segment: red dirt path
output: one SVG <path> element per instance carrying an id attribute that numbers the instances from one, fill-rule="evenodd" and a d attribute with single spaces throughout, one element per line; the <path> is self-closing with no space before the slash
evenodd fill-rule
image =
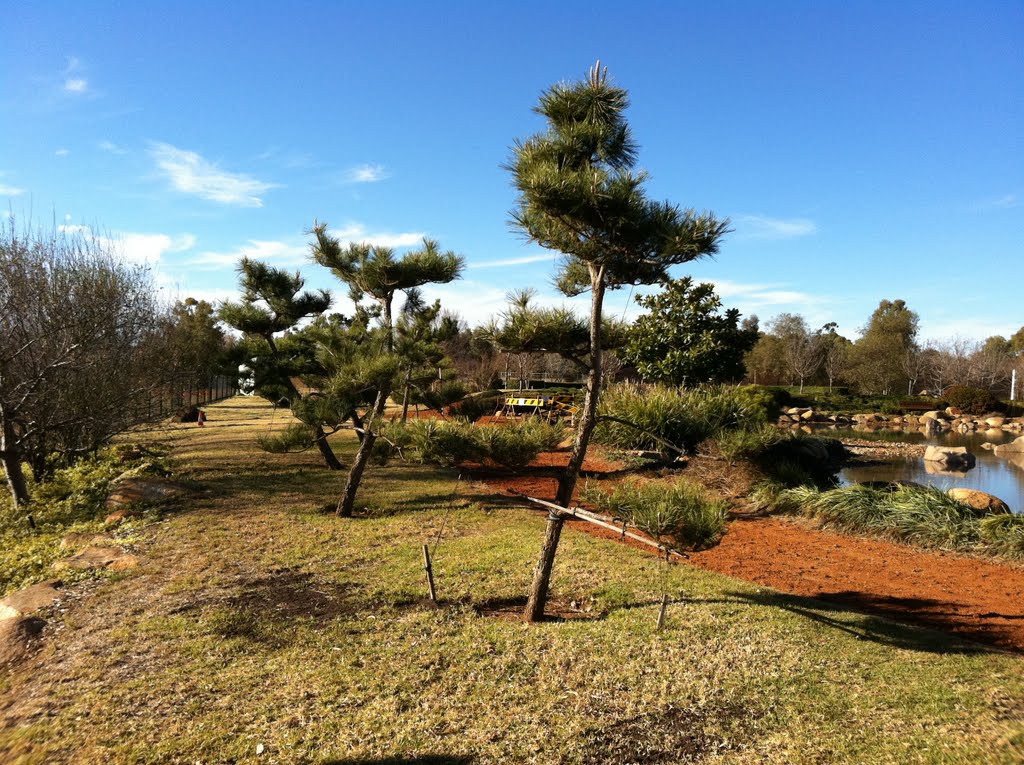
<path id="1" fill-rule="evenodd" d="M 813 527 L 799 520 L 737 513 L 719 547 L 691 555 L 691 565 L 763 585 L 785 593 L 815 598 L 861 612 L 881 615 L 898 621 L 925 626 L 1012 651 L 1024 652 L 1024 568 L 950 553 L 926 551 L 884 541 L 852 537 Z M 507 476 L 490 475 L 482 479 L 490 486 L 503 492 L 510 488 L 543 499 L 553 499 L 556 485 L 555 478 L 529 475 Z M 533 466 L 548 468 L 566 464 L 566 453 L 544 453 Z M 581 521 L 566 524 L 577 531 L 619 539 L 617 535 Z M 583 469 L 605 473 L 622 466 L 598 459 L 588 459 Z M 652 554 L 650 548 L 634 545 Z"/>

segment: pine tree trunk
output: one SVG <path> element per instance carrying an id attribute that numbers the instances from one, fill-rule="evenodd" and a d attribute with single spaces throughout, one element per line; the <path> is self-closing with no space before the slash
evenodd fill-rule
<path id="1" fill-rule="evenodd" d="M 318 424 L 315 428 L 315 435 L 317 446 L 327 465 L 330 470 L 338 470 L 342 469 L 343 465 L 334 453 L 327 440 L 327 437 L 322 427 Z"/>
<path id="2" fill-rule="evenodd" d="M 0 420 L 2 420 L 2 430 L 0 430 L 0 456 L 6 475 L 9 490 L 16 508 L 28 503 L 30 498 L 22 466 L 20 450 L 16 447 L 14 429 L 13 424 L 4 411 L 0 409 Z"/>
<path id="3" fill-rule="evenodd" d="M 530 589 L 525 616 L 527 621 L 533 623 L 543 619 L 552 569 L 564 521 L 561 517 L 553 514 L 548 517 L 544 539 Z"/>
<path id="4" fill-rule="evenodd" d="M 404 425 L 407 421 L 411 383 L 412 371 L 412 367 L 410 367 L 407 373 L 404 387 L 401 422 Z"/>
<path id="5" fill-rule="evenodd" d="M 337 507 L 337 514 L 342 517 L 353 517 L 355 498 L 366 466 L 372 453 L 373 447 L 377 437 L 375 430 L 379 425 L 384 413 L 392 389 L 391 385 L 387 385 L 378 391 L 371 413 L 365 417 L 363 438 L 348 475 L 342 498 Z M 382 304 L 383 312 L 383 323 L 386 333 L 386 350 L 390 353 L 393 349 L 391 303 L 385 300 Z"/>
<path id="6" fill-rule="evenodd" d="M 597 422 L 597 409 L 602 379 L 601 322 L 605 288 L 604 269 L 591 268 L 592 302 L 590 324 L 590 368 L 588 373 L 586 394 L 572 451 L 567 467 L 559 480 L 555 503 L 566 508 L 571 500 L 594 428 Z M 536 566 L 525 612 L 526 621 L 535 622 L 542 618 L 549 588 L 550 578 L 564 521 L 560 518 L 549 517 L 540 559 Z"/>

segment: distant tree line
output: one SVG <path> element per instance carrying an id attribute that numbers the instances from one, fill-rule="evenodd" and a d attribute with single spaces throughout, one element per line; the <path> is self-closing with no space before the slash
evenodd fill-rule
<path id="1" fill-rule="evenodd" d="M 937 396 L 953 385 L 974 387 L 1006 398 L 1013 368 L 1024 358 L 1024 326 L 1010 337 L 992 336 L 981 342 L 959 338 L 942 341 L 919 341 L 919 316 L 902 300 L 882 300 L 854 342 L 838 333 L 834 322 L 812 330 L 803 316 L 784 312 L 770 321 L 745 359 L 748 381 L 756 384 L 798 386 L 809 384 L 827 386 L 843 385 L 869 395 L 889 395 L 926 393 Z"/>

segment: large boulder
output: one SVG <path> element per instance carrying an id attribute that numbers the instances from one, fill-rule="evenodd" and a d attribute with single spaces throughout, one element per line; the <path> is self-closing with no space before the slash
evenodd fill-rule
<path id="1" fill-rule="evenodd" d="M 979 515 L 1000 514 L 1011 513 L 1010 509 L 1004 501 L 992 495 L 982 491 L 965 488 L 952 488 L 947 491 L 947 495 L 959 502 L 977 511 Z"/>
<path id="2" fill-rule="evenodd" d="M 29 655 L 39 640 L 46 623 L 43 619 L 32 616 L 25 616 L 0 620 L 0 667 L 16 663 Z"/>
<path id="3" fill-rule="evenodd" d="M 985 419 L 984 421 L 986 425 L 990 428 L 1001 428 L 1006 422 L 1006 418 L 1001 416 L 993 416 Z"/>
<path id="4" fill-rule="evenodd" d="M 12 593 L 0 600 L 0 620 L 16 618 L 31 615 L 51 605 L 60 598 L 62 583 L 56 580 L 35 584 Z"/>
<path id="5" fill-rule="evenodd" d="M 1024 436 L 1020 436 L 1010 443 L 997 445 L 994 450 L 997 455 L 1001 456 L 1005 456 L 1024 453 Z"/>
<path id="6" fill-rule="evenodd" d="M 967 451 L 966 447 L 950 447 L 929 445 L 926 449 L 924 457 L 925 462 L 941 463 L 948 468 L 952 467 L 969 468 L 975 465 L 976 459 L 974 455 Z"/>

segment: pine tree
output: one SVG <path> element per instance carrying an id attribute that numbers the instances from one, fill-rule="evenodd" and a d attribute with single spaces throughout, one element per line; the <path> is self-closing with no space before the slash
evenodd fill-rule
<path id="1" fill-rule="evenodd" d="M 313 258 L 349 287 L 351 299 L 357 303 L 367 298 L 374 303 L 376 323 L 367 338 L 368 361 L 373 373 L 372 386 L 373 404 L 364 416 L 360 446 L 349 472 L 345 488 L 337 509 L 339 515 L 346 517 L 353 515 L 355 497 L 383 421 L 386 404 L 399 381 L 403 365 L 396 349 L 396 332 L 394 316 L 394 299 L 399 292 L 407 293 L 429 283 L 446 283 L 458 278 L 463 267 L 463 259 L 451 251 L 441 252 L 438 243 L 425 238 L 422 248 L 397 257 L 391 248 L 352 243 L 345 247 L 327 231 L 327 225 L 316 223 L 313 230 L 316 240 L 313 246 Z M 352 390 L 353 377 L 340 371 L 332 389 L 337 392 L 343 389 Z"/>
<path id="2" fill-rule="evenodd" d="M 331 471 L 343 467 L 328 442 L 321 411 L 303 404 L 303 397 L 293 379 L 297 371 L 295 354 L 286 354 L 280 344 L 279 334 L 295 329 L 301 320 L 322 315 L 331 305 L 331 297 L 328 291 L 302 292 L 304 281 L 299 273 L 292 273 L 243 257 L 238 266 L 242 296 L 241 302 L 225 301 L 218 314 L 221 320 L 250 338 L 257 338 L 263 347 L 242 346 L 256 354 L 257 376 L 257 392 L 274 403 L 286 398 L 291 409 L 311 431 L 313 440 Z"/>
<path id="3" fill-rule="evenodd" d="M 591 291 L 586 394 L 570 459 L 560 480 L 555 503 L 565 506 L 571 498 L 596 422 L 598 400 L 602 382 L 602 310 L 606 291 L 628 285 L 649 284 L 668 278 L 668 268 L 717 252 L 719 238 L 728 230 L 728 221 L 718 221 L 712 214 L 683 210 L 667 202 L 652 202 L 644 193 L 645 172 L 633 172 L 638 152 L 624 114 L 629 102 L 626 90 L 611 85 L 599 62 L 584 81 L 556 84 L 542 94 L 537 110 L 547 121 L 547 130 L 516 144 L 509 165 L 519 197 L 511 219 L 533 242 L 566 255 L 556 284 L 568 296 Z M 562 519 L 551 517 L 527 606 L 527 618 L 534 621 L 542 616 L 552 566 L 562 527 Z"/>

